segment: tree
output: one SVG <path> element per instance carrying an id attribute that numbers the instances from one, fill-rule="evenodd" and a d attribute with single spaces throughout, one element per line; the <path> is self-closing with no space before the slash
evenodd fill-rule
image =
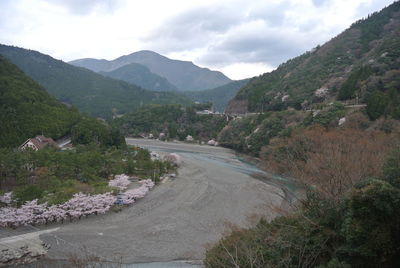
<path id="1" fill-rule="evenodd" d="M 367 113 L 371 120 L 375 120 L 381 116 L 384 115 L 388 104 L 388 100 L 385 94 L 380 91 L 376 90 L 371 93 L 371 94 L 368 99 L 367 104 Z"/>

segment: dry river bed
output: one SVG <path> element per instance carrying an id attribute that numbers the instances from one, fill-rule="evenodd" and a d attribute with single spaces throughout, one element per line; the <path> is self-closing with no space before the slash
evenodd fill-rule
<path id="1" fill-rule="evenodd" d="M 201 263 L 207 248 L 214 244 L 233 227 L 251 227 L 262 217 L 270 219 L 275 216 L 275 210 L 281 206 L 284 194 L 281 188 L 271 183 L 266 183 L 249 176 L 259 170 L 253 166 L 239 160 L 233 151 L 224 148 L 178 143 L 168 143 L 155 140 L 135 139 L 127 139 L 128 144 L 141 146 L 153 151 L 168 152 L 176 152 L 182 157 L 183 163 L 175 179 L 169 179 L 157 186 L 143 199 L 119 212 L 110 212 L 105 215 L 93 216 L 71 223 L 37 227 L 38 229 L 23 229 L 16 235 L 31 236 L 37 231 L 49 230 L 37 233 L 41 241 L 51 246 L 48 252 L 48 257 L 54 259 L 64 259 L 71 254 L 93 254 L 111 261 L 119 259 L 129 267 L 187 267 L 186 261 L 193 263 Z"/>

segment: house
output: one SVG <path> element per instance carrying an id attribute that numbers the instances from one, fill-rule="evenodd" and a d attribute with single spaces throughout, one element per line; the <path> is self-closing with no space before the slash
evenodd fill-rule
<path id="1" fill-rule="evenodd" d="M 54 141 L 52 138 L 48 138 L 41 135 L 39 136 L 34 137 L 36 138 L 31 138 L 26 141 L 19 147 L 22 150 L 26 150 L 24 149 L 30 148 L 36 151 L 42 149 L 47 146 L 53 146 L 57 148 L 58 148 L 58 146 Z"/>

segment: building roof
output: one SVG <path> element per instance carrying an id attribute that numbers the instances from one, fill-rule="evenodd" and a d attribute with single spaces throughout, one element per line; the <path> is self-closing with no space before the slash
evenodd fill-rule
<path id="1" fill-rule="evenodd" d="M 49 138 L 42 135 L 40 135 L 33 138 L 31 138 L 29 139 L 20 146 L 21 147 L 22 147 L 27 143 L 30 141 L 30 142 L 34 144 L 35 147 L 39 150 L 49 145 L 57 147 L 59 146 L 54 142 L 55 141 L 51 138 Z"/>

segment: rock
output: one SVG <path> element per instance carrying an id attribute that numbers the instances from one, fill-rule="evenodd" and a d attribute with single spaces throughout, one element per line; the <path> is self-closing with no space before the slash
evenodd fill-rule
<path id="1" fill-rule="evenodd" d="M 339 127 L 340 126 L 342 125 L 346 122 L 346 118 L 344 117 L 342 118 L 340 118 L 338 122 Z"/>
<path id="2" fill-rule="evenodd" d="M 206 143 L 211 146 L 215 146 L 216 141 L 213 139 L 210 140 Z"/>

